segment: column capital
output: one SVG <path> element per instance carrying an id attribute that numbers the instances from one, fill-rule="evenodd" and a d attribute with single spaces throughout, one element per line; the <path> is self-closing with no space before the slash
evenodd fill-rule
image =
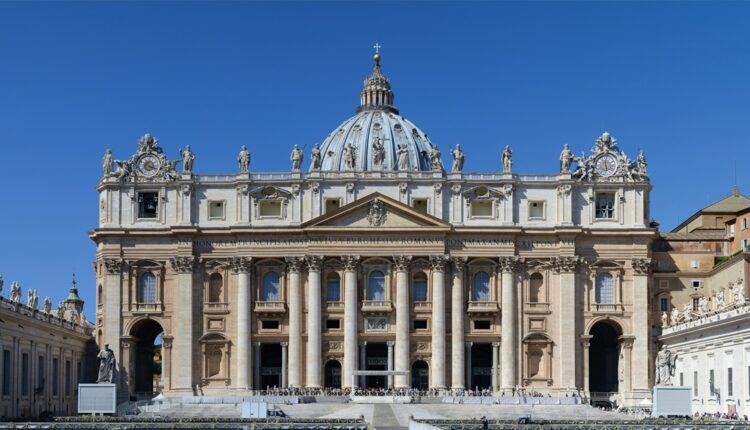
<path id="1" fill-rule="evenodd" d="M 492 345 L 495 348 L 499 348 L 501 344 L 500 342 L 493 342 Z"/>
<path id="2" fill-rule="evenodd" d="M 450 257 L 450 261 L 453 263 L 454 271 L 457 272 L 464 272 L 467 262 L 467 257 L 458 256 L 456 257 Z"/>
<path id="3" fill-rule="evenodd" d="M 443 272 L 445 271 L 446 263 L 450 261 L 449 257 L 445 255 L 440 255 L 436 256 L 430 256 L 429 259 L 432 271 Z"/>
<path id="4" fill-rule="evenodd" d="M 590 346 L 590 342 L 593 337 L 592 335 L 581 335 L 580 337 L 581 341 L 581 345 L 585 348 L 587 348 Z"/>
<path id="5" fill-rule="evenodd" d="M 253 346 L 257 348 L 261 347 L 262 343 L 263 342 L 255 341 L 257 342 L 253 342 Z"/>
<path id="6" fill-rule="evenodd" d="M 356 271 L 359 265 L 360 260 L 360 256 L 355 256 L 349 255 L 351 256 L 345 256 L 341 258 L 344 268 L 345 271 Z"/>
<path id="7" fill-rule="evenodd" d="M 469 348 L 473 346 L 473 342 L 465 342 L 465 347 L 468 347 Z"/>
<path id="8" fill-rule="evenodd" d="M 287 270 L 291 273 L 296 273 L 300 271 L 305 261 L 303 257 L 294 256 L 292 257 L 285 257 L 285 261 L 287 265 Z"/>
<path id="9" fill-rule="evenodd" d="M 172 347 L 173 337 L 171 336 L 162 336 L 162 346 L 166 349 L 171 349 Z"/>
<path id="10" fill-rule="evenodd" d="M 393 256 L 395 271 L 407 271 L 411 262 L 412 256 L 403 255 Z"/>
<path id="11" fill-rule="evenodd" d="M 649 275 L 651 268 L 651 258 L 632 258 L 631 263 L 633 270 L 636 275 Z"/>
<path id="12" fill-rule="evenodd" d="M 367 341 L 361 341 L 360 343 L 359 341 L 359 346 L 362 347 L 366 347 L 367 343 Z"/>
<path id="13" fill-rule="evenodd" d="M 288 342 L 281 342 L 280 344 L 282 348 L 287 348 L 289 344 Z"/>
<path id="14" fill-rule="evenodd" d="M 195 265 L 197 261 L 195 257 L 191 256 L 177 256 L 171 258 L 170 261 L 173 270 L 178 273 L 183 274 L 192 273 L 194 269 Z"/>
<path id="15" fill-rule="evenodd" d="M 308 269 L 308 271 L 313 272 L 318 272 L 321 270 L 323 261 L 323 257 L 321 256 L 306 256 L 305 259 Z"/>
<path id="16" fill-rule="evenodd" d="M 629 335 L 621 335 L 618 339 L 620 342 L 623 348 L 628 349 L 632 349 L 634 341 L 635 341 L 635 336 Z"/>
<path id="17" fill-rule="evenodd" d="M 499 270 L 504 273 L 513 273 L 520 265 L 523 261 L 517 256 L 509 256 L 505 257 L 499 257 Z"/>
<path id="18" fill-rule="evenodd" d="M 229 260 L 229 264 L 232 271 L 236 273 L 250 273 L 252 269 L 252 257 L 231 257 Z"/>
<path id="19" fill-rule="evenodd" d="M 123 260 L 120 259 L 108 258 L 103 259 L 105 269 L 107 273 L 111 275 L 116 274 L 120 274 L 123 268 L 124 264 Z"/>
<path id="20" fill-rule="evenodd" d="M 395 343 L 394 341 L 386 341 L 387 346 L 390 348 L 394 347 Z"/>
<path id="21" fill-rule="evenodd" d="M 575 273 L 577 266 L 582 259 L 578 256 L 562 256 L 560 257 L 554 257 L 551 262 L 553 269 L 559 273 Z"/>

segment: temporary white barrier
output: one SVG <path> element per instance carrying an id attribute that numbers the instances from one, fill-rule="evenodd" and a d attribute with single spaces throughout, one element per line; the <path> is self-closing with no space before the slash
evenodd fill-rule
<path id="1" fill-rule="evenodd" d="M 115 384 L 100 384 L 78 384 L 78 414 L 114 414 L 116 411 L 117 390 Z"/>

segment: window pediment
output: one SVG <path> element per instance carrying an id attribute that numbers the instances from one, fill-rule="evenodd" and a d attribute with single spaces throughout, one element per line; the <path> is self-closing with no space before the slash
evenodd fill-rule
<path id="1" fill-rule="evenodd" d="M 249 192 L 249 195 L 256 200 L 288 200 L 292 198 L 292 193 L 278 187 L 272 186 L 264 186 L 256 188 Z"/>
<path id="2" fill-rule="evenodd" d="M 478 186 L 467 189 L 462 194 L 467 202 L 478 200 L 493 200 L 497 201 L 506 197 L 512 192 L 513 185 L 508 184 L 499 189 L 485 186 Z"/>

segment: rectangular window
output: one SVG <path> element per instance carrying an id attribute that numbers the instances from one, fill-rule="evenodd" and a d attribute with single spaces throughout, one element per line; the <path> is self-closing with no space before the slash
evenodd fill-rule
<path id="1" fill-rule="evenodd" d="M 669 289 L 669 280 L 659 280 L 659 288 L 662 289 Z"/>
<path id="2" fill-rule="evenodd" d="M 414 288 L 414 302 L 427 302 L 427 282 L 426 277 L 422 279 L 415 279 L 413 286 Z"/>
<path id="3" fill-rule="evenodd" d="M 699 267 L 699 261 L 697 260 L 691 260 L 690 266 L 694 269 L 698 269 Z"/>
<path id="4" fill-rule="evenodd" d="M 747 251 L 750 246 L 748 239 L 743 239 L 742 242 L 742 249 L 743 251 Z"/>
<path id="5" fill-rule="evenodd" d="M 710 369 L 709 372 L 709 392 L 710 396 L 715 394 L 715 388 L 714 373 L 714 369 Z"/>
<path id="6" fill-rule="evenodd" d="M 413 199 L 412 204 L 412 206 L 416 211 L 427 214 L 428 210 L 428 200 L 426 199 Z"/>
<path id="7" fill-rule="evenodd" d="M 692 310 L 694 311 L 698 311 L 699 309 L 699 298 L 693 298 L 692 301 Z"/>
<path id="8" fill-rule="evenodd" d="M 660 299 L 660 310 L 661 312 L 665 312 L 669 311 L 669 302 L 668 298 L 664 297 L 663 297 L 661 298 Z"/>
<path id="9" fill-rule="evenodd" d="M 613 193 L 598 193 L 596 196 L 596 200 L 595 217 L 598 219 L 613 219 L 614 217 L 615 205 L 614 201 L 615 201 Z"/>
<path id="10" fill-rule="evenodd" d="M 742 221 L 742 229 L 747 229 L 748 227 L 748 220 L 747 218 L 743 218 Z"/>
<path id="11" fill-rule="evenodd" d="M 545 219 L 545 201 L 531 201 L 528 203 L 529 213 L 529 220 L 537 219 L 535 220 L 541 220 Z"/>
<path id="12" fill-rule="evenodd" d="M 491 322 L 488 320 L 475 320 L 473 321 L 474 325 L 474 329 L 477 330 L 489 330 L 491 327 Z"/>
<path id="13" fill-rule="evenodd" d="M 730 368 L 727 368 L 727 396 L 731 397 L 732 395 L 733 397 L 733 370 L 730 366 Z"/>
<path id="14" fill-rule="evenodd" d="M 259 215 L 262 217 L 281 217 L 281 201 L 268 201 L 261 201 L 259 204 Z"/>
<path id="15" fill-rule="evenodd" d="M 698 373 L 699 372 L 695 371 L 693 373 L 693 395 L 694 397 L 698 397 Z"/>
<path id="16" fill-rule="evenodd" d="M 158 212 L 159 194 L 156 192 L 140 192 L 137 197 L 138 207 L 138 218 L 145 219 L 154 219 L 158 217 Z"/>
<path id="17" fill-rule="evenodd" d="M 729 227 L 729 232 L 730 236 L 734 236 L 735 232 L 735 226 L 734 224 L 730 224 Z"/>
<path id="18" fill-rule="evenodd" d="M 700 280 L 692 280 L 691 283 L 692 287 L 695 288 L 700 288 L 703 286 L 703 282 Z"/>
<path id="19" fill-rule="evenodd" d="M 37 386 L 34 388 L 39 390 L 42 394 L 45 391 L 46 387 L 45 357 L 40 355 L 38 358 L 37 365 L 38 369 L 37 370 Z"/>
<path id="20" fill-rule="evenodd" d="M 3 375 L 2 396 L 10 396 L 11 379 L 12 375 L 11 368 L 11 350 L 3 350 Z"/>
<path id="21" fill-rule="evenodd" d="M 280 326 L 280 322 L 277 320 L 265 320 L 261 321 L 261 328 L 265 330 L 278 330 Z"/>
<path id="22" fill-rule="evenodd" d="M 340 329 L 341 320 L 339 319 L 327 319 L 326 322 L 326 328 L 330 330 L 336 330 Z"/>
<path id="23" fill-rule="evenodd" d="M 493 217 L 493 201 L 485 200 L 479 200 L 475 201 L 472 201 L 470 206 L 471 210 L 471 217 L 485 218 L 489 218 Z"/>
<path id="24" fill-rule="evenodd" d="M 83 375 L 81 371 L 81 361 L 77 361 L 76 365 L 76 369 L 77 381 L 79 383 L 83 382 Z"/>
<path id="25" fill-rule="evenodd" d="M 670 269 L 671 268 L 671 264 L 669 260 L 665 259 L 659 259 L 657 263 L 657 269 L 661 271 L 666 271 Z"/>
<path id="26" fill-rule="evenodd" d="M 426 330 L 427 328 L 427 320 L 425 319 L 415 319 L 413 323 L 415 331 L 416 330 Z"/>
<path id="27" fill-rule="evenodd" d="M 70 397 L 71 393 L 72 385 L 71 364 L 70 360 L 66 360 L 65 365 L 65 395 Z"/>
<path id="28" fill-rule="evenodd" d="M 330 198 L 325 200 L 325 213 L 328 213 L 333 211 L 339 208 L 341 200 L 337 198 L 333 199 L 334 198 Z"/>
<path id="29" fill-rule="evenodd" d="M 337 277 L 336 279 L 328 279 L 327 285 L 326 298 L 327 302 L 340 302 L 340 281 Z"/>
<path id="30" fill-rule="evenodd" d="M 52 395 L 55 396 L 59 395 L 59 358 L 53 358 L 52 373 Z"/>
<path id="31" fill-rule="evenodd" d="M 684 375 L 681 371 L 679 375 L 680 386 L 684 386 Z"/>
<path id="32" fill-rule="evenodd" d="M 209 201 L 209 219 L 225 219 L 225 206 L 224 201 Z"/>
<path id="33" fill-rule="evenodd" d="M 21 362 L 21 396 L 29 396 L 29 382 L 30 376 L 29 361 L 29 357 L 28 353 L 22 353 Z"/>

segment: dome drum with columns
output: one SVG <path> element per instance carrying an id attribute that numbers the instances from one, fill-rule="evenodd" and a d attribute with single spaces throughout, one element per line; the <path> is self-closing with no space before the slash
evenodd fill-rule
<path id="1" fill-rule="evenodd" d="M 410 387 L 460 391 L 476 387 L 509 393 L 521 386 L 563 397 L 573 392 L 596 393 L 635 407 L 649 394 L 652 364 L 647 290 L 650 244 L 656 232 L 649 224 L 649 183 L 642 154 L 635 161 L 627 158 L 609 133 L 599 137 L 590 155 L 574 156 L 567 145 L 559 155 L 560 169 L 542 176 L 511 172 L 513 154 L 509 147 L 502 151 L 502 172 L 463 173 L 463 151 L 454 148 L 452 174 L 444 174 L 438 149 L 418 127 L 398 114 L 378 56 L 372 74 L 365 82 L 356 114 L 338 127 L 308 155 L 309 170 L 302 172 L 303 153 L 296 147 L 291 156 L 292 172 L 274 173 L 250 169 L 250 144 L 237 155 L 238 174 L 215 175 L 195 173 L 200 159 L 187 146 L 178 161 L 163 159 L 155 137 L 143 138 L 137 153 L 115 171 L 111 151 L 103 159 L 104 176 L 99 184 L 99 225 L 89 236 L 96 242 L 97 304 L 97 333 L 113 348 L 123 371 L 122 389 L 132 394 L 153 388 L 172 396 L 192 392 L 198 383 L 205 394 L 247 393 L 268 387 Z M 152 375 L 143 374 L 139 356 L 128 351 L 147 349 L 157 335 L 165 339 L 162 378 L 154 388 Z M 356 378 L 359 369 L 410 372 L 374 378 Z M 184 163 L 181 174 L 173 171 L 177 161 Z"/>

